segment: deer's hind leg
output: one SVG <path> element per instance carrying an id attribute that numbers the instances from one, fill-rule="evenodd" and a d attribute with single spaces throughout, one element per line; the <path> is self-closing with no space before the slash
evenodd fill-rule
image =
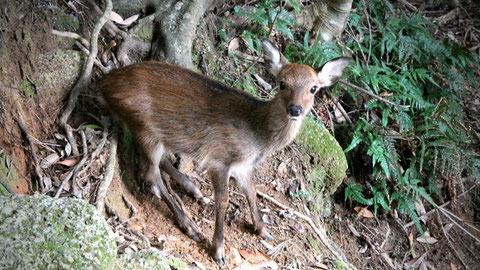
<path id="1" fill-rule="evenodd" d="M 172 213 L 179 226 L 183 231 L 186 234 L 195 241 L 200 242 L 201 233 L 199 229 L 195 223 L 182 211 L 174 201 L 163 182 L 166 179 L 162 179 L 159 165 L 165 152 L 163 145 L 160 142 L 156 147 L 152 148 L 148 151 L 144 151 L 147 157 L 147 168 L 146 179 L 151 186 L 151 192 L 159 198 L 163 199 Z"/>
<path id="2" fill-rule="evenodd" d="M 170 161 L 164 157 L 160 163 L 160 168 L 170 176 L 173 180 L 179 184 L 189 193 L 202 204 L 207 204 L 210 200 L 206 198 L 194 183 L 187 177 L 174 167 Z"/>

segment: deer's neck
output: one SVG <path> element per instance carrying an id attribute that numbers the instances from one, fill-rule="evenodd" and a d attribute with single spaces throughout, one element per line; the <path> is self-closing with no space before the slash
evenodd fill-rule
<path id="1" fill-rule="evenodd" d="M 281 105 L 282 100 L 277 96 L 259 107 L 258 108 L 255 113 L 259 117 L 255 117 L 260 121 L 256 122 L 259 144 L 263 149 L 264 157 L 275 151 L 279 150 L 288 144 L 294 139 L 300 128 L 303 119 L 291 120 L 287 115 L 285 107 Z"/>

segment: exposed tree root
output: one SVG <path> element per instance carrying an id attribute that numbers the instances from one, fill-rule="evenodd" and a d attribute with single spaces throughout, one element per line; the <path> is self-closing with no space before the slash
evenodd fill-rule
<path id="1" fill-rule="evenodd" d="M 75 155 L 79 155 L 77 144 L 73 136 L 73 132 L 71 126 L 67 122 L 70 116 L 74 109 L 80 93 L 89 83 L 90 81 L 93 65 L 98 53 L 98 46 L 97 42 L 99 33 L 103 26 L 107 21 L 110 13 L 112 9 L 112 4 L 111 0 L 105 0 L 106 4 L 105 10 L 103 14 L 99 19 L 95 25 L 91 35 L 90 44 L 90 52 L 87 60 L 85 64 L 84 69 L 79 79 L 75 85 L 70 93 L 68 101 L 66 106 L 60 118 L 60 126 L 65 130 L 68 140 L 72 147 L 72 153 Z"/>
<path id="2" fill-rule="evenodd" d="M 112 181 L 115 167 L 116 163 L 117 143 L 117 133 L 115 129 L 111 140 L 110 151 L 104 178 L 101 182 L 98 188 L 96 200 L 95 204 L 98 211 L 102 212 L 104 205 L 104 199 L 108 189 Z"/>

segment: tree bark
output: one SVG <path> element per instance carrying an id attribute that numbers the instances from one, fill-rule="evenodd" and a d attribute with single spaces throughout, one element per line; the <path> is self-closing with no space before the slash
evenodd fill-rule
<path id="1" fill-rule="evenodd" d="M 192 49 L 192 42 L 195 36 L 196 27 L 199 20 L 212 3 L 212 0 L 184 0 L 180 1 L 176 0 L 166 0 L 156 5 L 156 11 L 155 20 L 156 26 L 154 35 L 156 39 L 152 46 L 151 54 L 151 58 L 161 61 L 177 64 L 188 68 L 193 69 L 191 53 Z"/>
<path id="2" fill-rule="evenodd" d="M 320 0 L 309 6 L 304 7 L 300 12 L 294 15 L 298 25 L 312 30 L 316 35 L 316 36 L 322 40 L 327 41 L 339 36 L 343 31 L 350 12 L 353 0 L 326 0 L 320 1 Z"/>

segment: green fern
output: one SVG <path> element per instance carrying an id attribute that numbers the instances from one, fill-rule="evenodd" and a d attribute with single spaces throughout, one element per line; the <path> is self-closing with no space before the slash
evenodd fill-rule
<path id="1" fill-rule="evenodd" d="M 350 183 L 347 183 L 347 186 L 345 190 L 345 201 L 349 198 L 351 198 L 355 201 L 360 203 L 364 205 L 372 205 L 373 201 L 372 199 L 366 199 L 363 193 L 364 189 L 363 186 Z"/>

